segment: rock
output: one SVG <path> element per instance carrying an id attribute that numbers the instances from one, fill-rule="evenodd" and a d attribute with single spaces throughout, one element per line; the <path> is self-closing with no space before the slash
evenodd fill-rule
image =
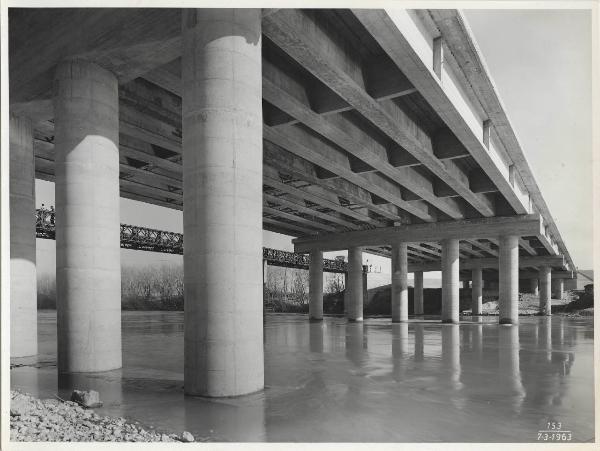
<path id="1" fill-rule="evenodd" d="M 194 438 L 192 434 L 190 432 L 186 431 L 183 431 L 181 435 L 181 441 L 184 442 L 194 442 Z"/>
<path id="2" fill-rule="evenodd" d="M 99 393 L 94 390 L 86 391 L 74 390 L 71 396 L 71 400 L 87 408 L 99 407 L 102 406 L 102 402 L 99 399 Z"/>

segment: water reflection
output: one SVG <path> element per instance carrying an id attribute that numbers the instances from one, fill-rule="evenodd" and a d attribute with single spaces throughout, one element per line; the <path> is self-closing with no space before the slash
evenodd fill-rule
<path id="1" fill-rule="evenodd" d="M 38 328 L 44 364 L 41 368 L 23 367 L 11 370 L 11 386 L 46 398 L 55 396 L 68 397 L 72 387 L 98 390 L 106 406 L 97 410 L 98 414 L 121 416 L 167 431 L 179 432 L 186 430 L 205 440 L 234 441 L 431 441 L 535 441 L 535 432 L 545 420 L 556 419 L 569 426 L 575 441 L 590 440 L 594 435 L 593 362 L 592 320 L 539 317 L 522 318 L 519 326 L 499 326 L 493 318 L 478 317 L 458 325 L 418 322 L 392 324 L 388 319 L 367 319 L 362 323 L 349 323 L 343 318 L 326 317 L 322 323 L 310 323 L 302 315 L 267 315 L 265 326 L 265 391 L 238 398 L 216 400 L 184 397 L 183 392 L 183 318 L 181 314 L 150 312 L 125 313 L 123 324 L 123 369 L 113 372 L 74 375 L 58 378 L 55 365 L 56 320 L 43 315 Z M 161 321 L 169 323 L 163 327 L 156 324 Z"/>
<path id="2" fill-rule="evenodd" d="M 345 329 L 346 333 L 345 338 L 345 354 L 347 359 L 354 363 L 355 366 L 360 367 L 364 366 L 368 360 L 367 351 L 367 336 L 364 332 L 364 322 L 348 322 Z"/>
<path id="3" fill-rule="evenodd" d="M 455 324 L 444 324 L 441 328 L 442 356 L 441 354 L 442 369 L 441 373 L 452 390 L 461 390 L 463 385 L 460 380 L 461 373 L 460 354 L 460 332 L 459 325 Z"/>
<path id="4" fill-rule="evenodd" d="M 324 353 L 324 330 L 326 327 L 326 322 L 309 322 L 309 337 L 310 351 L 314 353 Z"/>
<path id="5" fill-rule="evenodd" d="M 401 323 L 392 323 L 391 327 L 392 329 L 392 363 L 393 369 L 392 371 L 394 380 L 398 381 L 403 380 L 407 368 L 409 353 L 409 332 L 408 323 L 405 322 Z"/>
<path id="6" fill-rule="evenodd" d="M 509 398 L 514 412 L 520 412 L 523 401 L 526 393 L 521 380 L 519 354 L 520 345 L 519 340 L 519 326 L 511 325 L 499 326 L 499 341 L 498 345 L 499 353 L 499 375 L 501 379 L 501 383 L 507 388 Z"/>
<path id="7" fill-rule="evenodd" d="M 424 328 L 423 324 L 415 323 L 414 326 L 415 345 L 414 350 L 414 358 L 416 362 L 422 362 L 424 359 Z"/>

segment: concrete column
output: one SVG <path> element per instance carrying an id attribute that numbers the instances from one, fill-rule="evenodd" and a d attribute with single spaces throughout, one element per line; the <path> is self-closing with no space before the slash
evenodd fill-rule
<path id="1" fill-rule="evenodd" d="M 362 280 L 362 292 L 363 306 L 365 302 L 368 302 L 368 272 L 364 271 L 364 267 L 363 265 Z"/>
<path id="2" fill-rule="evenodd" d="M 55 160 L 57 331 L 57 360 L 59 373 L 107 371 L 121 367 L 121 304 L 120 235 L 118 82 L 113 74 L 92 63 L 81 61 L 68 61 L 59 64 L 56 69 L 54 102 L 55 124 Z"/>
<path id="3" fill-rule="evenodd" d="M 348 272 L 344 272 L 344 317 L 348 317 L 349 306 L 349 302 L 347 289 L 348 285 Z"/>
<path id="4" fill-rule="evenodd" d="M 323 252 L 319 250 L 312 250 L 310 253 L 309 276 L 309 320 L 323 320 Z"/>
<path id="5" fill-rule="evenodd" d="M 550 303 L 551 295 L 551 268 L 546 266 L 539 269 L 539 284 L 540 288 L 539 299 L 539 305 L 540 313 L 544 315 L 551 315 L 551 301 Z"/>
<path id="6" fill-rule="evenodd" d="M 10 358 L 37 355 L 37 304 L 35 209 L 34 159 L 32 126 L 30 120 L 11 115 L 9 134 L 9 158 L 10 180 L 9 184 L 10 208 L 10 320 L 11 327 Z"/>
<path id="7" fill-rule="evenodd" d="M 530 292 L 535 295 L 539 295 L 539 287 L 538 280 L 537 278 L 534 278 L 530 279 Z"/>
<path id="8" fill-rule="evenodd" d="M 362 249 L 358 247 L 348 249 L 348 275 L 346 289 L 346 294 L 345 303 L 347 303 L 347 318 L 352 321 L 363 321 L 363 293 L 362 260 Z"/>
<path id="9" fill-rule="evenodd" d="M 392 322 L 401 322 L 408 321 L 408 278 L 407 243 L 394 243 L 392 246 L 392 256 L 391 260 L 392 265 L 391 288 L 391 300 Z"/>
<path id="10" fill-rule="evenodd" d="M 514 235 L 508 236 L 501 236 L 499 240 L 499 320 L 500 324 L 518 324 L 518 305 L 519 289 L 518 285 L 519 279 L 519 237 Z"/>
<path id="11" fill-rule="evenodd" d="M 563 299 L 564 280 L 562 279 L 551 279 L 552 298 L 555 299 Z"/>
<path id="12" fill-rule="evenodd" d="M 447 323 L 459 323 L 459 239 L 446 239 L 441 242 L 442 246 L 442 322 Z"/>
<path id="13" fill-rule="evenodd" d="M 472 315 L 480 315 L 482 312 L 482 268 L 472 268 Z"/>
<path id="14" fill-rule="evenodd" d="M 184 229 L 185 241 L 184 256 L 185 312 L 184 331 L 184 390 L 186 394 L 212 397 L 233 396 L 258 391 L 264 387 L 263 318 L 261 286 L 262 236 L 262 102 L 261 79 L 261 9 L 184 9 L 182 15 L 182 82 Z"/>
<path id="15" fill-rule="evenodd" d="M 423 271 L 414 272 L 414 315 L 423 315 L 424 313 L 423 283 Z"/>

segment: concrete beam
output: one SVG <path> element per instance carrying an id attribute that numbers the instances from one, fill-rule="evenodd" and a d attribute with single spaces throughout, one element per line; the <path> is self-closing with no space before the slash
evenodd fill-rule
<path id="1" fill-rule="evenodd" d="M 551 271 L 552 275 L 551 276 L 552 279 L 572 279 L 576 278 L 574 272 L 570 271 Z M 539 275 L 538 271 L 519 270 L 519 279 L 528 279 L 535 278 L 537 279 Z M 482 276 L 483 280 L 488 281 L 498 281 L 499 277 L 498 273 L 494 271 L 484 271 Z M 472 276 L 469 274 L 460 274 L 460 281 L 470 281 Z M 413 269 L 409 264 L 409 270 Z"/>
<path id="2" fill-rule="evenodd" d="M 484 218 L 479 219 L 455 221 L 447 221 L 430 224 L 417 224 L 402 226 L 379 228 L 372 230 L 355 231 L 332 234 L 325 234 L 318 237 L 301 237 L 293 240 L 295 252 L 306 252 L 314 248 L 320 248 L 325 251 L 345 249 L 354 246 L 374 246 L 388 244 L 401 241 L 408 242 L 417 242 L 438 241 L 444 239 L 456 239 L 496 237 L 510 233 L 523 236 L 535 235 L 540 233 L 540 215 L 533 214 L 508 217 Z"/>
<path id="3" fill-rule="evenodd" d="M 361 220 L 376 225 L 386 225 L 390 223 L 385 220 L 399 220 L 398 208 L 392 205 L 375 205 L 372 194 L 363 188 L 344 179 L 327 179 L 319 178 L 317 167 L 314 163 L 308 161 L 299 156 L 294 154 L 279 146 L 268 141 L 264 141 L 263 151 L 265 165 L 274 167 L 282 174 L 290 175 L 297 179 L 322 188 L 335 194 L 338 198 L 343 198 L 359 207 L 363 207 L 362 212 L 356 212 L 356 215 L 360 215 Z M 370 210 L 378 215 L 377 219 L 370 216 L 366 210 Z M 301 146 L 294 146 L 294 150 L 300 152 Z"/>
<path id="4" fill-rule="evenodd" d="M 333 173 L 341 176 L 352 183 L 368 191 L 425 221 L 432 222 L 436 219 L 425 209 L 406 201 L 402 197 L 402 192 L 399 186 L 377 174 L 358 174 L 352 171 L 347 156 L 317 137 L 296 126 L 289 126 L 276 128 L 265 126 L 263 132 L 265 139 L 274 143 L 298 156 L 311 162 Z M 410 218 L 399 212 L 391 219 L 400 220 L 406 220 Z"/>
<path id="5" fill-rule="evenodd" d="M 564 268 L 565 264 L 564 256 L 537 256 L 535 257 L 521 257 L 519 260 L 519 267 L 522 268 L 544 266 Z M 485 269 L 499 269 L 499 258 L 472 258 L 474 259 L 460 260 L 460 266 L 461 270 L 470 270 L 478 268 Z M 441 270 L 441 262 L 439 262 L 425 264 L 421 267 L 415 266 L 410 267 L 413 270 L 428 271 L 437 271 Z"/>
<path id="6" fill-rule="evenodd" d="M 494 207 L 484 195 L 477 195 L 468 188 L 468 178 L 450 161 L 443 163 L 433 154 L 430 138 L 424 133 L 412 134 L 420 128 L 393 102 L 387 101 L 380 103 L 372 98 L 365 90 L 362 78 L 362 67 L 345 52 L 320 26 L 316 15 L 296 10 L 280 10 L 277 14 L 273 14 L 263 21 L 263 31 L 265 35 L 339 95 L 343 99 L 352 106 L 387 136 L 424 164 L 434 174 L 443 180 L 478 211 L 485 216 L 494 216 Z"/>
<path id="7" fill-rule="evenodd" d="M 516 193 L 509 179 L 508 164 L 502 161 L 502 155 L 495 147 L 491 139 L 487 148 L 484 141 L 483 119 L 477 113 L 461 95 L 466 89 L 456 84 L 453 74 L 457 69 L 448 64 L 442 64 L 439 75 L 435 73 L 436 67 L 431 62 L 435 53 L 435 38 L 441 47 L 445 46 L 445 36 L 434 36 L 434 50 L 428 50 L 430 36 L 417 25 L 418 20 L 407 10 L 368 10 L 353 10 L 354 14 L 382 47 L 387 54 L 403 71 L 407 77 L 434 108 L 502 193 L 517 214 L 525 214 L 530 212 L 522 196 Z"/>
<path id="8" fill-rule="evenodd" d="M 452 218 L 457 219 L 465 218 L 461 204 L 455 199 L 440 198 L 435 195 L 432 181 L 427 179 L 423 174 L 410 167 L 396 167 L 398 163 L 394 164 L 395 150 L 375 139 L 357 125 L 342 115 L 323 117 L 312 110 L 309 105 L 308 96 L 304 87 L 279 68 L 265 60 L 263 68 L 263 97 L 269 102 L 342 148 L 352 155 L 371 166 L 409 190 L 420 198 L 425 200 Z M 285 89 L 289 86 L 294 86 L 293 90 Z"/>
<path id="9" fill-rule="evenodd" d="M 475 45 L 464 45 L 465 40 L 474 42 L 467 25 L 461 12 L 457 10 L 440 10 L 431 10 L 430 16 L 444 36 L 447 44 L 458 64 L 462 67 L 466 78 L 473 88 L 479 102 L 489 117 L 495 131 L 504 148 L 518 169 L 521 180 L 538 210 L 544 217 L 549 219 L 551 231 L 557 239 L 561 254 L 564 254 L 570 266 L 574 267 L 573 263 L 556 225 L 554 222 L 521 148 L 499 95 L 488 72 L 485 68 L 485 64 Z"/>
<path id="10" fill-rule="evenodd" d="M 23 30 L 20 34 L 11 34 L 9 78 L 10 82 L 10 103 L 17 103 L 52 98 L 52 75 L 56 64 L 68 57 L 76 57 L 83 60 L 93 61 L 115 74 L 120 84 L 124 83 L 168 62 L 181 54 L 181 10 L 164 8 L 90 8 L 23 9 L 12 8 L 9 17 L 12 30 Z"/>

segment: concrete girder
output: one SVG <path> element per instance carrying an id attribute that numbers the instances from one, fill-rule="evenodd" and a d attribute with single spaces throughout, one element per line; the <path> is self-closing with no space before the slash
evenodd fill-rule
<path id="1" fill-rule="evenodd" d="M 319 248 L 326 250 L 346 249 L 352 245 L 360 246 L 389 244 L 397 241 L 412 242 L 419 242 L 436 241 L 444 239 L 458 239 L 496 237 L 509 233 L 525 236 L 540 234 L 540 217 L 536 214 L 507 217 L 483 218 L 478 219 L 454 221 L 446 221 L 437 223 L 419 224 L 381 228 L 374 230 L 355 231 L 332 234 L 327 234 L 317 237 L 303 237 L 294 239 L 293 241 L 296 252 L 306 252 L 313 248 Z"/>
<path id="2" fill-rule="evenodd" d="M 430 10 L 430 16 L 444 36 L 447 45 L 456 61 L 462 68 L 468 83 L 475 88 L 474 92 L 488 117 L 499 139 L 503 144 L 506 151 L 519 170 L 520 177 L 538 210 L 544 217 L 551 218 L 551 215 L 524 155 L 517 138 L 506 113 L 499 95 L 493 83 L 486 70 L 481 70 L 485 65 L 475 46 L 464 45 L 465 38 L 472 40 L 463 16 L 459 10 L 440 10 Z M 571 258 L 555 223 L 551 220 L 550 227 L 551 231 L 557 239 L 561 252 L 572 267 L 573 265 Z"/>
<path id="3" fill-rule="evenodd" d="M 564 268 L 565 262 L 563 256 L 537 256 L 535 257 L 521 257 L 519 260 L 519 267 L 524 268 L 542 266 L 547 266 L 551 267 Z M 499 258 L 472 258 L 474 259 L 460 260 L 460 266 L 461 270 L 469 270 L 477 268 L 484 269 L 499 269 Z M 420 267 L 411 267 L 412 270 L 427 271 L 437 271 L 441 270 L 441 264 L 439 261 L 434 263 L 423 265 Z"/>
<path id="4" fill-rule="evenodd" d="M 341 152 L 315 137 L 293 126 L 283 129 L 283 127 L 274 128 L 265 126 L 264 131 L 265 139 L 272 142 L 302 158 L 341 176 L 352 183 L 374 194 L 407 212 L 412 214 L 425 221 L 433 222 L 436 218 L 427 211 L 403 199 L 400 187 L 376 174 L 358 174 L 352 171 L 347 157 Z M 408 221 L 409 217 L 398 211 L 394 216 L 387 218 L 400 221 Z"/>
<path id="5" fill-rule="evenodd" d="M 360 159 L 390 178 L 396 181 L 452 218 L 459 219 L 464 217 L 463 208 L 457 200 L 437 197 L 433 191 L 433 183 L 420 173 L 409 167 L 395 167 L 390 160 L 390 153 L 394 152 L 341 115 L 329 117 L 324 117 L 313 111 L 308 104 L 307 95 L 301 93 L 295 96 L 283 86 L 284 80 L 288 80 L 289 76 L 272 64 L 265 62 L 263 68 L 263 97 L 272 104 L 336 144 L 351 154 Z M 298 85 L 296 89 L 304 89 Z"/>
<path id="6" fill-rule="evenodd" d="M 521 197 L 516 192 L 510 181 L 508 165 L 500 167 L 502 159 L 499 155 L 500 150 L 496 149 L 490 139 L 487 148 L 484 142 L 484 133 L 483 120 L 488 118 L 481 118 L 462 100 L 450 93 L 444 84 L 453 83 L 448 73 L 452 69 L 441 67 L 439 77 L 430 66 L 430 59 L 422 52 L 417 52 L 414 48 L 429 39 L 415 25 L 408 10 L 352 10 L 357 18 L 381 46 L 386 53 L 403 71 L 408 78 L 424 97 L 439 113 L 441 117 L 497 186 L 517 214 L 528 214 L 530 210 Z M 443 36 L 440 42 L 445 47 Z"/>
<path id="7" fill-rule="evenodd" d="M 310 184 L 319 186 L 359 206 L 376 213 L 381 219 L 372 218 L 366 211 L 356 213 L 366 222 L 380 226 L 389 224 L 386 220 L 399 220 L 397 207 L 392 205 L 375 205 L 371 193 L 363 188 L 342 178 L 334 179 L 319 178 L 316 165 L 291 152 L 268 141 L 264 141 L 264 156 L 266 164 L 275 168 L 281 173 L 291 175 Z"/>
<path id="8" fill-rule="evenodd" d="M 55 65 L 65 58 L 72 57 L 95 62 L 115 74 L 120 83 L 124 83 L 172 60 L 181 54 L 181 10 L 162 8 L 96 8 L 14 9 L 10 11 L 11 30 L 36 30 L 25 34 L 26 38 L 20 40 L 12 39 L 9 48 L 10 63 L 9 71 L 11 103 L 19 103 L 42 99 L 50 99 L 52 94 L 52 75 Z"/>
<path id="9" fill-rule="evenodd" d="M 494 210 L 492 203 L 483 195 L 477 195 L 468 188 L 468 177 L 450 160 L 442 162 L 433 153 L 430 140 L 423 132 L 413 136 L 410 130 L 419 128 L 391 101 L 378 102 L 365 91 L 364 84 L 360 82 L 362 68 L 344 54 L 343 50 L 306 14 L 297 10 L 283 10 L 264 19 L 263 31 L 265 35 L 339 95 L 386 135 L 424 164 L 434 174 L 446 183 L 484 216 L 493 216 Z M 334 62 L 342 60 L 344 68 Z"/>

